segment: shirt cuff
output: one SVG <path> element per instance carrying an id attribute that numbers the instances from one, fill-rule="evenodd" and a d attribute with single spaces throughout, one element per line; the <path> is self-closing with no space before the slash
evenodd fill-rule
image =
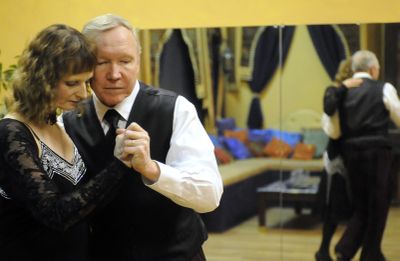
<path id="1" fill-rule="evenodd" d="M 153 182 L 144 177 L 142 179 L 145 185 L 157 191 L 159 191 L 159 189 L 164 190 L 168 190 L 169 186 L 168 184 L 175 184 L 177 181 L 175 177 L 178 175 L 174 175 L 170 173 L 175 171 L 174 170 L 173 168 L 166 165 L 157 161 L 155 161 L 158 166 L 160 170 L 160 175 L 157 181 Z"/>

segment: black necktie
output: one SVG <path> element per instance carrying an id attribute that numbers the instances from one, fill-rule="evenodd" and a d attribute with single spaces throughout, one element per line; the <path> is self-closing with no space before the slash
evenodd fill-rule
<path id="1" fill-rule="evenodd" d="M 117 111 L 113 109 L 109 109 L 104 116 L 104 120 L 109 124 L 109 129 L 107 133 L 106 134 L 106 138 L 114 147 L 115 143 L 116 130 L 118 127 L 118 123 L 120 119 L 120 115 Z"/>

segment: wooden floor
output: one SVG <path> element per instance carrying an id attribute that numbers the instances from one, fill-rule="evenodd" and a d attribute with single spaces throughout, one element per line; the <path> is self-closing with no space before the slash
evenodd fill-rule
<path id="1" fill-rule="evenodd" d="M 267 210 L 267 229 L 258 229 L 258 222 L 256 216 L 235 227 L 223 233 L 209 233 L 209 238 L 204 245 L 204 250 L 208 261 L 310 261 L 314 260 L 314 254 L 318 247 L 321 239 L 321 229 L 322 225 L 317 218 L 307 214 L 297 215 L 290 209 L 283 209 L 275 208 Z M 400 207 L 391 207 L 382 245 L 383 252 L 388 260 L 395 261 L 400 260 Z M 331 248 L 331 256 L 333 252 L 333 247 L 343 231 L 344 226 L 340 226 L 334 236 Z M 358 260 L 359 252 L 354 260 Z"/>

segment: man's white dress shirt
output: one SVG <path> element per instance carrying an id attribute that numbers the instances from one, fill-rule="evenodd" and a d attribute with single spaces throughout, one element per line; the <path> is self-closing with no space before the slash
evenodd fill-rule
<path id="1" fill-rule="evenodd" d="M 214 147 L 209 137 L 199 119 L 194 105 L 182 96 L 177 96 L 174 112 L 172 136 L 170 146 L 166 159 L 166 163 L 157 162 L 160 169 L 160 178 L 155 182 L 150 184 L 147 180 L 142 179 L 145 185 L 152 189 L 169 198 L 178 205 L 194 209 L 197 213 L 202 213 L 211 211 L 218 207 L 223 191 L 223 186 L 222 181 L 214 154 Z M 123 119 L 117 124 L 121 128 L 125 128 L 128 119 L 133 105 L 140 89 L 138 80 L 131 94 L 120 103 L 112 108 L 119 112 Z M 105 133 L 108 131 L 108 123 L 102 120 L 106 112 L 110 108 L 102 104 L 94 94 L 94 103 L 97 115 Z M 154 120 L 163 120 L 155 118 Z"/>

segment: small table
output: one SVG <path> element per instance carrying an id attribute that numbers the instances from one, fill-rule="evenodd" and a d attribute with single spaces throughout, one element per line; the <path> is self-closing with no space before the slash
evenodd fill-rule
<path id="1" fill-rule="evenodd" d="M 267 185 L 257 188 L 257 192 L 259 199 L 259 208 L 258 219 L 260 227 L 266 227 L 266 216 L 265 214 L 267 203 L 278 202 L 281 200 L 286 204 L 287 203 L 295 204 L 296 213 L 301 213 L 301 206 L 303 203 L 310 204 L 312 207 L 317 201 L 317 195 L 320 177 L 313 177 L 315 176 L 309 178 L 308 183 L 307 181 L 308 186 L 301 188 L 294 188 L 288 186 L 288 180 L 281 181 L 277 181 Z"/>

